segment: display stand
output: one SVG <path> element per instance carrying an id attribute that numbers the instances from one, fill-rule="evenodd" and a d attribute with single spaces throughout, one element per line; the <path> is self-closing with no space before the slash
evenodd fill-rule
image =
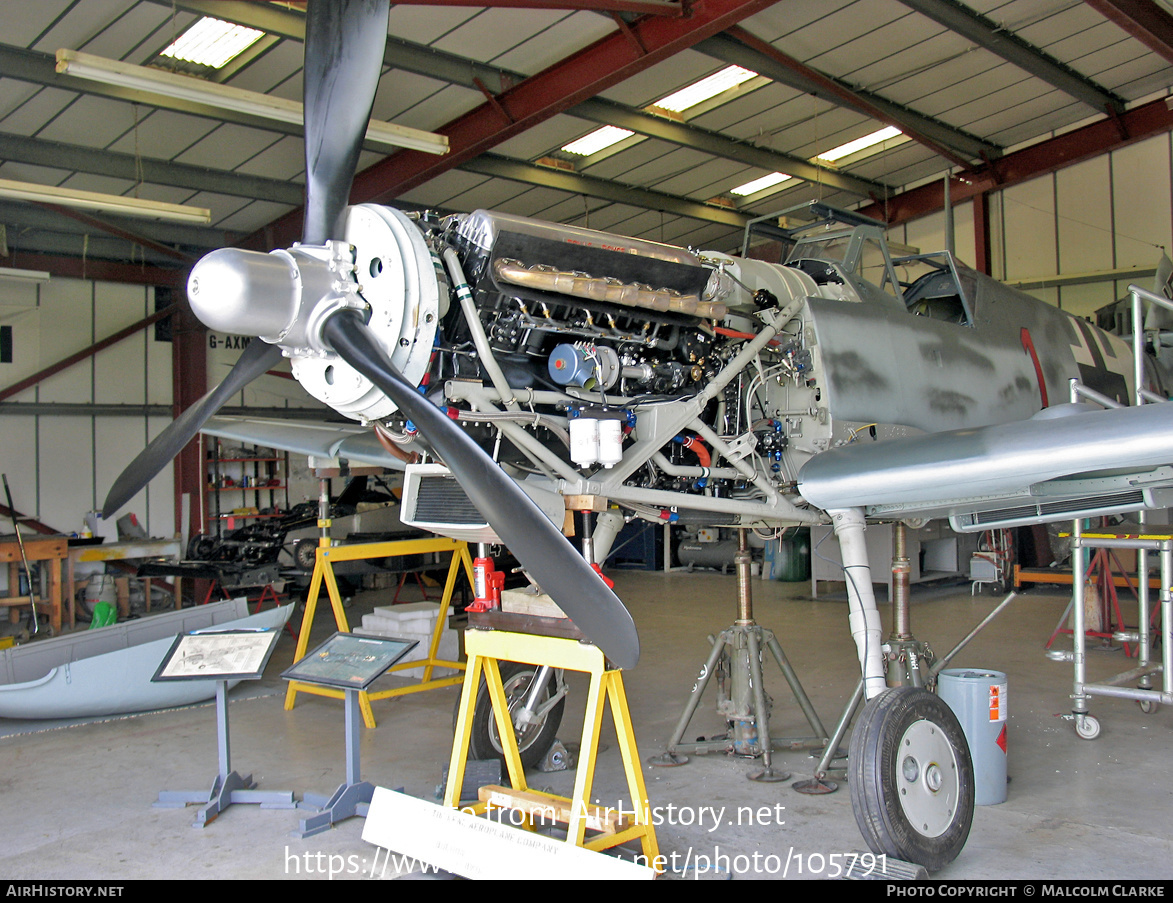
<path id="1" fill-rule="evenodd" d="M 523 811 L 530 828 L 553 821 L 567 824 L 566 841 L 597 852 L 639 838 L 646 862 L 655 862 L 659 852 L 654 828 L 650 822 L 650 807 L 620 669 L 608 668 L 601 650 L 575 640 L 502 631 L 469 630 L 464 637 L 468 658 L 443 803 L 445 807 L 459 808 L 480 675 L 484 673 L 512 787 L 480 787 L 480 802 L 468 808 L 477 814 L 491 807 Z M 572 798 L 528 789 L 498 665 L 503 660 L 581 671 L 591 675 L 579 759 Z M 609 700 L 632 804 L 631 809 L 622 812 L 590 804 L 602 719 Z M 585 835 L 588 829 L 601 833 L 588 840 Z"/>
<path id="2" fill-rule="evenodd" d="M 294 838 L 305 838 L 327 831 L 336 823 L 351 817 L 366 816 L 374 791 L 374 784 L 360 780 L 360 728 L 359 717 L 360 693 L 419 643 L 415 640 L 356 636 L 346 633 L 338 633 L 285 671 L 282 676 L 309 686 L 324 686 L 338 689 L 344 694 L 345 708 L 346 781 L 330 796 L 304 794 L 302 806 L 320 810 L 301 820 L 299 829 L 291 833 Z"/>
<path id="3" fill-rule="evenodd" d="M 152 681 L 217 680 L 216 707 L 219 771 L 209 791 L 162 791 L 153 806 L 157 808 L 184 808 L 189 805 L 201 804 L 192 827 L 203 828 L 233 804 L 256 804 L 265 809 L 290 809 L 296 806 L 292 792 L 276 791 L 257 791 L 251 775 L 242 776 L 231 768 L 227 693 L 229 680 L 260 679 L 279 634 L 276 629 L 262 631 L 252 630 L 216 631 L 179 635 L 153 677 Z"/>
<path id="4" fill-rule="evenodd" d="M 448 611 L 462 563 L 471 586 L 473 580 L 472 563 L 466 542 L 438 537 L 428 539 L 355 544 L 340 546 L 320 545 L 316 551 L 316 559 L 294 658 L 295 662 L 300 661 L 307 651 L 321 586 L 325 583 L 333 611 L 337 630 L 342 633 L 350 632 L 333 568 L 335 562 L 376 559 L 432 552 L 451 551 L 452 557 L 428 653 L 427 659 L 399 663 L 391 668 L 390 672 L 423 666 L 424 672 L 420 684 L 368 693 L 365 689 L 358 692 L 358 701 L 363 720 L 368 728 L 374 728 L 376 724 L 370 705 L 371 701 L 439 688 L 459 685 L 463 679 L 462 675 L 432 679 L 433 668 L 441 667 L 464 671 L 465 663 L 438 659 L 438 650 Z M 287 689 L 285 710 L 292 710 L 299 692 L 343 699 L 344 690 L 291 680 Z"/>

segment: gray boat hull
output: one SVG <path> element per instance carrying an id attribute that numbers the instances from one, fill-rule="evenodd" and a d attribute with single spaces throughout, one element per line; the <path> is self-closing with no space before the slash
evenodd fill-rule
<path id="1" fill-rule="evenodd" d="M 216 681 L 151 682 L 153 675 L 178 634 L 210 628 L 283 628 L 292 610 L 291 604 L 249 616 L 246 599 L 234 599 L 49 639 L 5 650 L 0 655 L 0 717 L 18 719 L 59 719 L 122 714 L 154 710 L 203 701 L 215 695 Z"/>

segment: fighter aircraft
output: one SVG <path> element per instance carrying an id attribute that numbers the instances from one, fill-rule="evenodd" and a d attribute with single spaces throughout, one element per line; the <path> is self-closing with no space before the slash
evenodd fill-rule
<path id="1" fill-rule="evenodd" d="M 841 545 L 867 705 L 855 729 L 869 736 L 852 790 L 858 820 L 873 850 L 938 868 L 955 858 L 968 836 L 973 804 L 972 768 L 963 742 L 936 746 L 921 729 L 953 717 L 931 692 L 886 686 L 880 625 L 862 533 L 867 520 L 948 516 L 959 530 L 1168 506 L 1173 500 L 1173 406 L 1152 404 L 1106 410 L 1069 402 L 1073 379 L 1109 403 L 1131 404 L 1138 388 L 1131 348 L 1115 337 L 969 269 L 948 252 L 892 258 L 880 223 L 814 204 L 785 235 L 790 250 L 783 264 L 707 253 L 487 211 L 440 217 L 346 203 L 380 68 L 387 2 L 309 3 L 306 46 L 307 195 L 302 243 L 266 254 L 231 248 L 214 251 L 193 267 L 188 290 L 191 308 L 213 330 L 256 337 L 222 384 L 182 415 L 129 466 L 107 496 L 107 515 L 121 507 L 200 431 L 303 453 L 405 469 L 403 520 L 437 532 L 507 546 L 528 573 L 619 668 L 635 667 L 640 645 L 632 616 L 591 565 L 603 559 L 626 515 L 661 521 L 686 513 L 699 522 L 740 527 L 833 523 Z M 284 356 L 306 391 L 356 423 L 348 427 L 216 417 L 220 404 Z M 604 499 L 589 562 L 560 532 L 568 498 Z M 932 760 L 908 797 L 898 793 L 894 747 L 909 744 Z"/>

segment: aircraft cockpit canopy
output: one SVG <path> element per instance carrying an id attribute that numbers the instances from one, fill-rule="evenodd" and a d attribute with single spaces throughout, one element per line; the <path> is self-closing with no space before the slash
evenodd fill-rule
<path id="1" fill-rule="evenodd" d="M 909 313 L 951 323 L 968 326 L 974 326 L 974 303 L 977 287 L 971 271 L 963 267 L 959 268 L 949 251 L 899 257 L 892 262 L 902 276 L 903 300 Z"/>

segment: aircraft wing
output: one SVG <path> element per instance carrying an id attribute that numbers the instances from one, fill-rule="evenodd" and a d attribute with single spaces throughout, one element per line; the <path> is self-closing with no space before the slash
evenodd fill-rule
<path id="1" fill-rule="evenodd" d="M 222 438 L 279 449 L 321 459 L 345 458 L 352 466 L 371 465 L 403 470 L 406 462 L 382 448 L 371 428 L 352 424 L 311 421 L 293 421 L 220 415 L 213 417 L 201 428 L 201 432 Z"/>
<path id="2" fill-rule="evenodd" d="M 799 475 L 799 490 L 806 501 L 823 509 L 862 508 L 869 517 L 898 519 L 905 516 L 949 517 L 954 529 L 964 532 L 1173 506 L 1173 404 L 1153 404 L 1104 410 L 1088 404 L 1064 404 L 1045 409 L 1028 420 L 981 428 L 936 433 L 876 443 L 860 442 L 823 452 L 806 463 Z"/>

